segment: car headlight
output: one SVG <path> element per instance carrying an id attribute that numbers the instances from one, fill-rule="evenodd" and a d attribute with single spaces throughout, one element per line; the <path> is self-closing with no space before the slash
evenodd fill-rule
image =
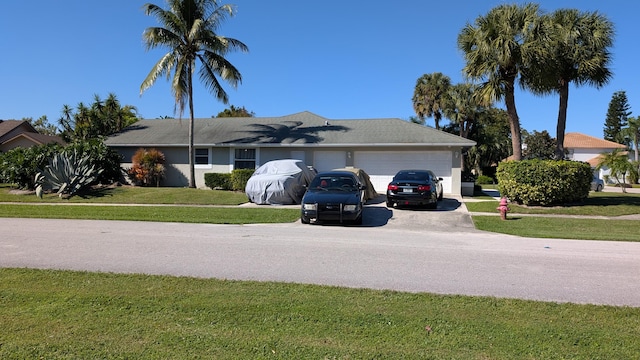
<path id="1" fill-rule="evenodd" d="M 316 204 L 314 203 L 306 203 L 302 205 L 304 210 L 316 210 Z"/>
<path id="2" fill-rule="evenodd" d="M 355 211 L 357 207 L 357 205 L 344 205 L 343 210 L 346 211 Z"/>

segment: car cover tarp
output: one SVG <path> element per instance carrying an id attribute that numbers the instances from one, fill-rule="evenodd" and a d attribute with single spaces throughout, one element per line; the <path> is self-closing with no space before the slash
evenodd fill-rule
<path id="1" fill-rule="evenodd" d="M 349 171 L 354 173 L 358 178 L 362 184 L 366 186 L 365 195 L 366 200 L 370 200 L 376 198 L 378 195 L 372 183 L 371 183 L 369 175 L 362 169 L 358 168 L 348 167 L 347 168 L 333 169 L 335 171 Z"/>
<path id="2" fill-rule="evenodd" d="M 245 192 L 251 202 L 258 204 L 285 205 L 300 204 L 307 186 L 313 179 L 315 172 L 308 167 L 302 160 L 286 159 L 284 160 L 276 160 L 265 163 L 256 170 L 247 182 Z"/>

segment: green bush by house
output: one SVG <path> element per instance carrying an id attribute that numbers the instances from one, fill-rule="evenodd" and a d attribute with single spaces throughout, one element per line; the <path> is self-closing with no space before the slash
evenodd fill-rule
<path id="1" fill-rule="evenodd" d="M 588 197 L 589 193 L 591 180 L 593 176 L 591 168 L 586 162 L 543 160 L 532 160 L 512 161 L 500 163 L 496 173 L 500 193 L 515 203 L 529 205 L 540 205 L 545 206 L 549 205 L 581 202 Z"/>
<path id="2" fill-rule="evenodd" d="M 205 173 L 204 175 L 205 185 L 211 189 L 222 190 L 232 190 L 231 177 L 231 173 Z"/>
<path id="3" fill-rule="evenodd" d="M 254 172 L 254 169 L 236 169 L 229 173 L 208 173 L 204 174 L 205 182 L 206 186 L 212 189 L 244 191 L 248 180 Z"/>
<path id="4" fill-rule="evenodd" d="M 0 182 L 15 184 L 20 189 L 35 189 L 35 175 L 42 170 L 56 154 L 66 153 L 76 153 L 81 157 L 88 157 L 91 165 L 101 171 L 95 183 L 109 184 L 122 179 L 122 172 L 120 166 L 121 158 L 119 154 L 107 146 L 99 139 L 91 139 L 87 140 L 74 142 L 65 146 L 53 143 L 33 146 L 26 148 L 18 147 L 0 154 Z"/>
<path id="5" fill-rule="evenodd" d="M 494 184 L 495 182 L 493 178 L 489 176 L 483 175 L 479 175 L 476 180 L 476 183 L 479 184 Z"/>

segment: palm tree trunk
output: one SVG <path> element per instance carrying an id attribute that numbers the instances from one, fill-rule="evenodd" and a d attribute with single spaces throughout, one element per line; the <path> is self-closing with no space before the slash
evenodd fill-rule
<path id="1" fill-rule="evenodd" d="M 513 159 L 518 161 L 522 159 L 521 131 L 518 115 L 516 109 L 513 83 L 507 87 L 505 94 L 505 102 L 509 119 L 512 138 Z"/>
<path id="2" fill-rule="evenodd" d="M 564 159 L 564 141 L 566 125 L 566 119 L 568 103 L 569 91 L 569 82 L 562 80 L 561 81 L 559 92 L 559 109 L 557 122 L 556 137 L 556 148 L 555 152 L 556 158 L 557 160 Z"/>
<path id="3" fill-rule="evenodd" d="M 189 128 L 189 188 L 196 188 L 195 179 L 195 171 L 194 160 L 195 156 L 194 143 L 194 112 L 193 101 L 192 80 L 192 76 L 191 67 L 189 67 L 187 77 L 188 75 L 188 96 L 190 117 Z"/>

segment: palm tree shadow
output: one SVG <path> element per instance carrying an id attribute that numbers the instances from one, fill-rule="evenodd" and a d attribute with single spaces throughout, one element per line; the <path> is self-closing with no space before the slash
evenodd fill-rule
<path id="1" fill-rule="evenodd" d="M 302 126 L 304 122 L 298 121 L 284 121 L 283 123 L 269 124 L 252 124 L 248 125 L 251 129 L 240 132 L 248 136 L 239 137 L 233 140 L 230 140 L 224 143 L 259 143 L 263 144 L 270 143 L 306 143 L 310 144 L 319 143 L 325 139 L 318 134 L 321 132 L 333 131 L 348 132 L 350 128 L 339 125 L 307 126 Z"/>

